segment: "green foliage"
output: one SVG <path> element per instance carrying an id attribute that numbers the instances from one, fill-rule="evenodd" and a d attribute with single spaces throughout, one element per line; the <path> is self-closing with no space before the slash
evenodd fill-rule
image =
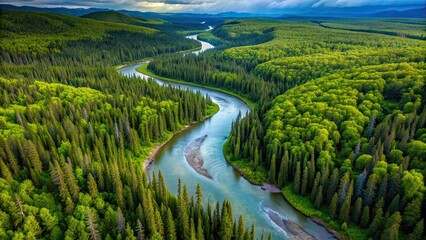
<path id="1" fill-rule="evenodd" d="M 178 196 L 172 195 L 166 188 L 161 173 L 159 179 L 154 176 L 148 182 L 143 169 L 143 162 L 154 145 L 165 140 L 188 123 L 201 120 L 219 109 L 211 100 L 198 93 L 162 86 L 152 81 L 142 81 L 138 78 L 121 76 L 112 66 L 118 64 L 168 52 L 176 52 L 193 48 L 193 42 L 176 35 L 163 33 L 155 30 L 123 24 L 109 23 L 61 15 L 2 10 L 1 35 L 9 37 L 1 42 L 0 97 L 0 239 L 133 239 L 137 236 L 141 239 L 184 239 L 195 232 L 205 239 L 215 239 L 224 221 L 232 223 L 233 216 L 230 203 L 225 201 L 221 209 L 230 209 L 214 220 L 210 212 L 190 201 L 187 190 L 180 191 Z M 215 210 L 220 213 L 220 203 Z"/>
<path id="2" fill-rule="evenodd" d="M 412 38 L 417 39 L 426 39 L 425 32 L 424 34 L 425 25 L 424 21 L 418 21 L 417 22 L 415 18 L 413 21 L 401 19 L 387 19 L 383 20 L 369 19 L 368 21 L 362 20 L 339 21 L 335 21 L 317 22 L 322 26 L 330 28 L 351 30 L 355 31 L 376 33 L 390 35 Z"/>
<path id="3" fill-rule="evenodd" d="M 133 25 L 141 25 L 145 23 L 157 24 L 161 24 L 165 21 L 158 19 L 153 19 L 137 18 L 126 15 L 116 11 L 100 11 L 96 12 L 90 13 L 81 17 L 91 19 L 102 21 L 103 21 L 128 24 Z"/>
<path id="4" fill-rule="evenodd" d="M 345 233 L 366 238 L 365 234 L 350 227 L 354 223 L 366 228 L 374 221 L 376 226 L 384 215 L 388 217 L 399 211 L 403 223 L 375 229 L 375 238 L 380 238 L 382 233 L 391 238 L 398 231 L 402 237 L 414 231 L 419 220 L 418 212 L 424 213 L 424 188 L 425 161 L 424 146 L 426 140 L 425 71 L 425 54 L 423 35 L 424 22 L 408 22 L 402 19 L 337 21 L 315 22 L 286 22 L 249 19 L 226 22 L 201 37 L 218 45 L 220 51 L 211 51 L 199 56 L 168 56 L 151 62 L 148 68 L 159 75 L 225 88 L 255 101 L 259 105 L 249 115 L 236 121 L 225 146 L 227 158 L 237 159 L 254 172 L 268 171 L 268 181 L 287 187 L 289 181 L 295 193 L 310 195 L 311 205 L 321 209 L 323 205 L 332 203 L 330 210 L 334 218 L 339 218 L 341 224 L 331 224 L 335 229 L 339 229 L 345 223 L 349 226 Z M 304 212 L 309 206 L 292 200 L 294 205 Z M 250 179 L 255 174 L 244 175 Z M 383 212 L 378 215 L 379 208 Z"/>

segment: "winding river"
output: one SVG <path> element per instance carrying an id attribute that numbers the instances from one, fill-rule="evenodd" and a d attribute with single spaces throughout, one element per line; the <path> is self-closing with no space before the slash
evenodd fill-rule
<path id="1" fill-rule="evenodd" d="M 156 160 L 150 165 L 149 173 L 162 171 L 167 185 L 172 193 L 177 194 L 177 181 L 179 177 L 187 186 L 190 194 L 195 194 L 195 190 L 198 183 L 202 186 L 204 204 L 217 202 L 222 202 L 225 198 L 232 203 L 234 217 L 243 216 L 247 227 L 255 223 L 257 237 L 264 229 L 266 237 L 271 232 L 273 239 L 295 239 L 294 235 L 278 226 L 270 217 L 271 213 L 295 223 L 317 239 L 332 239 L 333 237 L 327 230 L 299 212 L 286 202 L 283 196 L 279 193 L 271 193 L 264 191 L 258 186 L 252 185 L 229 165 L 223 155 L 222 148 L 230 132 L 232 123 L 240 112 L 245 115 L 250 109 L 244 102 L 237 98 L 221 92 L 182 84 L 171 83 L 156 79 L 162 85 L 169 84 L 176 87 L 185 88 L 200 92 L 211 97 L 214 102 L 219 105 L 220 109 L 213 117 L 201 123 L 195 125 L 176 135 L 173 139 L 163 146 L 157 155 Z M 204 161 L 204 168 L 211 174 L 212 180 L 198 173 L 187 162 L 184 155 L 185 148 L 195 140 L 203 136 L 207 136 L 199 149 Z M 125 75 L 135 75 L 145 80 L 148 76 L 137 72 L 136 68 L 147 63 L 140 63 L 119 69 L 118 71 Z M 199 41 L 202 45 L 201 50 L 192 52 L 196 54 L 214 47 L 206 42 Z M 196 35 L 187 36 L 198 41 Z"/>

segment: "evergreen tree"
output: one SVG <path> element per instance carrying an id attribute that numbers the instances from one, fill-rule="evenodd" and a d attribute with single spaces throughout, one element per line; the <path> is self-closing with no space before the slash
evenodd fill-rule
<path id="1" fill-rule="evenodd" d="M 90 195 L 94 198 L 96 198 L 98 195 L 98 190 L 96 182 L 93 177 L 91 173 L 88 174 L 87 182 Z"/>
<path id="2" fill-rule="evenodd" d="M 404 210 L 404 213 L 402 218 L 403 222 L 403 226 L 406 231 L 410 232 L 415 226 L 420 219 L 421 209 L 421 202 L 419 198 L 417 198 L 412 201 L 408 203 Z"/>
<path id="3" fill-rule="evenodd" d="M 362 198 L 360 197 L 358 197 L 355 203 L 354 210 L 352 212 L 352 221 L 357 224 L 359 221 L 361 215 L 362 207 Z"/>
<path id="4" fill-rule="evenodd" d="M 300 162 L 297 162 L 296 166 L 296 170 L 294 180 L 294 187 L 293 189 L 294 193 L 298 194 L 300 192 L 301 176 Z"/>
<path id="5" fill-rule="evenodd" d="M 91 237 L 91 239 L 96 240 L 100 240 L 101 238 L 101 237 L 98 230 L 98 226 L 95 219 L 94 215 L 92 211 L 88 206 L 86 209 L 87 220 L 86 221 L 87 228 Z"/>
<path id="6" fill-rule="evenodd" d="M 320 185 L 317 191 L 317 196 L 316 196 L 314 204 L 315 208 L 319 209 L 321 206 L 323 198 L 323 193 L 322 195 L 323 190 L 322 185 Z"/>
<path id="7" fill-rule="evenodd" d="M 308 177 L 308 169 L 306 166 L 303 172 L 302 182 L 301 189 L 301 194 L 304 195 L 306 194 L 307 187 L 309 175 Z"/>
<path id="8" fill-rule="evenodd" d="M 278 179 L 278 186 L 282 186 L 288 182 L 289 156 L 287 149 L 286 149 L 283 157 L 281 161 L 279 174 Z"/>
<path id="9" fill-rule="evenodd" d="M 239 240 L 244 240 L 245 232 L 244 221 L 241 215 L 240 216 L 238 222 L 238 226 L 236 239 Z"/>
<path id="10" fill-rule="evenodd" d="M 350 198 L 349 198 L 345 200 L 340 211 L 339 215 L 339 219 L 340 223 L 348 222 L 350 213 Z"/>
<path id="11" fill-rule="evenodd" d="M 402 220 L 399 212 L 395 212 L 395 213 L 391 215 L 389 219 L 386 223 L 385 228 L 380 238 L 383 240 L 396 239 L 398 239 L 398 232 L 399 226 Z"/>
<path id="12" fill-rule="evenodd" d="M 383 211 L 380 207 L 379 209 L 377 209 L 372 221 L 369 227 L 369 234 L 372 236 L 374 236 L 380 229 L 383 222 L 383 216 L 382 218 Z"/>
<path id="13" fill-rule="evenodd" d="M 418 240 L 422 239 L 422 237 L 424 229 L 424 219 L 421 219 L 416 225 L 414 229 L 407 237 L 407 239 L 412 240 Z"/>
<path id="14" fill-rule="evenodd" d="M 273 184 L 277 183 L 276 182 L 276 156 L 274 153 L 271 158 L 270 168 L 269 175 L 269 181 Z"/>
<path id="15" fill-rule="evenodd" d="M 335 193 L 332 198 L 331 203 L 330 201 L 329 211 L 332 218 L 336 218 L 337 216 L 337 205 L 338 197 L 337 193 Z"/>
<path id="16" fill-rule="evenodd" d="M 360 222 L 360 226 L 363 227 L 367 227 L 369 223 L 370 219 L 370 210 L 369 206 L 365 206 L 362 211 Z"/>

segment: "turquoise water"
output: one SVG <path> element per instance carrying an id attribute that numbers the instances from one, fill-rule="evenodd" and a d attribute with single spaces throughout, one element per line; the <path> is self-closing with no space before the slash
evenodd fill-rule
<path id="1" fill-rule="evenodd" d="M 263 207 L 266 206 L 279 214 L 283 217 L 298 224 L 308 232 L 318 239 L 329 239 L 334 238 L 327 230 L 299 212 L 286 202 L 281 193 L 269 193 L 264 191 L 258 186 L 252 185 L 246 180 L 227 163 L 222 152 L 222 148 L 230 132 L 232 123 L 240 112 L 244 115 L 249 111 L 248 106 L 241 100 L 230 95 L 212 90 L 181 84 L 169 83 L 156 79 L 161 84 L 170 84 L 176 87 L 185 88 L 200 92 L 211 97 L 214 102 L 219 105 L 220 109 L 213 117 L 178 134 L 160 150 L 154 162 L 150 165 L 149 172 L 157 172 L 161 170 L 164 176 L 167 186 L 173 194 L 177 194 L 178 178 L 187 186 L 190 194 L 194 194 L 197 184 L 201 185 L 204 201 L 212 204 L 218 201 L 222 202 L 225 198 L 232 203 L 234 216 L 243 215 L 246 225 L 255 224 L 258 237 L 264 229 L 267 236 L 271 232 L 273 239 L 292 239 L 291 234 L 287 233 L 270 220 Z M 201 152 L 204 159 L 204 167 L 212 175 L 213 181 L 197 173 L 186 161 L 184 155 L 184 150 L 186 146 L 196 139 L 205 135 L 208 135 L 201 147 Z M 135 69 L 144 63 L 141 63 L 119 69 L 123 75 L 134 75 L 144 79 L 146 75 L 138 73 Z"/>

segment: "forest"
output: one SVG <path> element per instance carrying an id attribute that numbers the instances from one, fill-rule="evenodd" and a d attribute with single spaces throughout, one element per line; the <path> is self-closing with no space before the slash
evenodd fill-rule
<path id="1" fill-rule="evenodd" d="M 185 38 L 176 33 L 121 23 L 106 22 L 62 15 L 21 11 L 1 10 L 0 81 L 0 239 L 231 239 L 255 239 L 254 226 L 244 222 L 242 217 L 234 216 L 231 205 L 226 199 L 222 202 L 203 204 L 203 194 L 201 188 L 197 187 L 195 196 L 190 196 L 186 185 L 178 180 L 178 196 L 170 193 L 166 186 L 161 171 L 147 177 L 142 166 L 151 149 L 191 122 L 199 121 L 217 112 L 218 108 L 211 99 L 196 92 L 159 85 L 152 80 L 144 81 L 134 77 L 125 77 L 116 71 L 115 66 L 163 54 L 188 50 L 199 47 L 197 42 Z"/>
<path id="2" fill-rule="evenodd" d="M 255 106 L 250 114 L 236 120 L 223 150 L 227 160 L 250 181 L 260 185 L 265 181 L 280 187 L 286 200 L 306 215 L 337 231 L 343 238 L 356 239 L 424 239 L 424 217 L 426 213 L 425 186 L 426 164 L 426 75 L 424 29 L 424 21 L 393 19 L 389 20 L 323 21 L 285 21 L 245 19 L 225 22 L 211 31 L 200 34 L 200 38 L 215 44 L 217 48 L 198 56 L 169 54 L 150 62 L 148 69 L 161 76 L 222 88 L 252 100 Z"/>

